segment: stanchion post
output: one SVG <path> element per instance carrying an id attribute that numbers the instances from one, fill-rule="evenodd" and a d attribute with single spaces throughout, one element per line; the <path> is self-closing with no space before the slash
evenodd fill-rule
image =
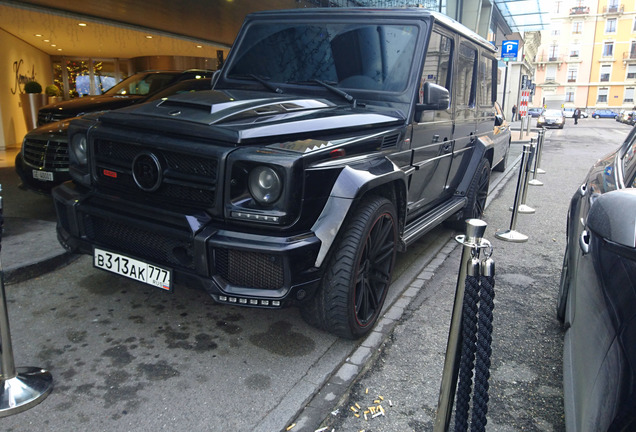
<path id="1" fill-rule="evenodd" d="M 2 368 L 0 375 L 0 418 L 24 411 L 38 404 L 48 396 L 52 389 L 53 383 L 51 374 L 47 371 L 37 367 L 24 367 L 16 369 L 14 359 L 10 332 L 4 283 L 4 273 L 0 259 L 0 352 Z M 0 251 L 3 221 L 2 206 L 2 197 L 0 197 Z"/>
<path id="2" fill-rule="evenodd" d="M 521 200 L 520 204 L 518 208 L 518 212 L 522 214 L 535 214 L 535 209 L 531 207 L 526 204 L 528 189 L 530 169 L 529 168 L 532 164 L 534 159 L 536 163 L 536 145 L 531 143 L 530 155 L 526 169 L 524 175 L 522 193 Z"/>
<path id="3" fill-rule="evenodd" d="M 542 151 L 544 135 L 545 130 L 542 128 L 539 132 L 537 142 L 537 146 L 536 155 L 534 163 L 534 167 L 532 171 L 533 173 L 533 178 L 528 183 L 528 185 L 535 186 L 543 186 L 543 182 L 537 179 L 537 175 L 546 172 L 540 168 L 540 163 Z"/>
<path id="4" fill-rule="evenodd" d="M 521 119 L 520 129 L 519 134 L 519 140 L 522 140 L 523 138 L 524 126 L 526 118 L 526 116 L 522 116 Z"/>
<path id="5" fill-rule="evenodd" d="M 467 268 L 472 257 L 472 249 L 481 244 L 488 223 L 478 219 L 468 219 L 466 223 L 466 236 L 458 236 L 457 239 L 463 246 L 459 272 L 449 333 L 444 367 L 440 389 L 437 412 L 433 432 L 447 432 L 450 423 L 458 376 L 459 366 L 459 355 L 461 351 L 461 325 Z"/>
<path id="6" fill-rule="evenodd" d="M 501 240 L 512 242 L 526 242 L 529 237 L 516 231 L 515 232 L 519 206 L 519 202 L 526 179 L 526 173 L 528 169 L 528 162 L 531 151 L 531 144 L 523 144 L 522 157 L 519 171 L 517 187 L 516 189 L 512 211 L 512 215 L 509 230 L 499 231 L 495 232 L 495 237 Z"/>
<path id="7" fill-rule="evenodd" d="M 541 164 L 542 150 L 544 145 L 545 135 L 546 130 L 543 127 L 539 129 L 538 134 L 539 151 L 538 156 L 538 160 L 535 171 L 539 174 L 545 174 L 545 170 L 541 169 Z"/>

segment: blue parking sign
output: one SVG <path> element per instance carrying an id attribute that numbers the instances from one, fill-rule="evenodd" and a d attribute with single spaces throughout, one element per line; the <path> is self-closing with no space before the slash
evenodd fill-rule
<path id="1" fill-rule="evenodd" d="M 508 40 L 502 42 L 502 47 L 501 60 L 516 60 L 518 55 L 519 40 Z"/>

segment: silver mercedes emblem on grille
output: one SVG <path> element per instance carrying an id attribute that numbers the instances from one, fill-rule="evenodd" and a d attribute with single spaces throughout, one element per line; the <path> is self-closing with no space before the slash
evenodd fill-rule
<path id="1" fill-rule="evenodd" d="M 158 158 L 155 154 L 148 152 L 138 154 L 134 159 L 132 166 L 132 171 L 134 180 L 138 187 L 145 191 L 151 192 L 156 190 L 160 187 L 162 180 L 162 168 Z"/>

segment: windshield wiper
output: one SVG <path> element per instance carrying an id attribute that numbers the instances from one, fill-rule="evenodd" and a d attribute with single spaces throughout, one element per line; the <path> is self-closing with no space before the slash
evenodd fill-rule
<path id="1" fill-rule="evenodd" d="M 336 94 L 342 97 L 352 104 L 352 108 L 356 108 L 357 104 L 356 100 L 353 96 L 342 90 L 336 87 L 321 80 L 317 79 L 312 79 L 311 82 L 317 83 L 331 91 Z"/>
<path id="2" fill-rule="evenodd" d="M 282 89 L 275 85 L 267 81 L 267 80 L 271 78 L 261 76 L 254 74 L 248 74 L 244 75 L 231 75 L 227 77 L 230 78 L 245 79 L 250 78 L 258 82 L 268 89 L 278 94 L 284 93 Z"/>

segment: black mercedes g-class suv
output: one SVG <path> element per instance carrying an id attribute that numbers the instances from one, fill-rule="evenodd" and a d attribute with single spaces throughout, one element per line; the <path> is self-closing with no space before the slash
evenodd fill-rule
<path id="1" fill-rule="evenodd" d="M 307 322 L 346 338 L 357 338 L 369 332 L 379 316 L 390 284 L 396 254 L 440 222 L 481 216 L 487 195 L 491 166 L 500 162 L 506 149 L 493 149 L 493 128 L 495 124 L 496 70 L 495 49 L 490 43 L 444 15 L 419 9 L 378 10 L 329 8 L 262 12 L 248 15 L 212 90 L 171 97 L 160 102 L 82 117 L 69 127 L 71 181 L 54 189 L 60 242 L 68 249 L 94 255 L 94 266 L 171 291 L 174 285 L 204 288 L 218 303 L 269 308 L 298 304 Z"/>

